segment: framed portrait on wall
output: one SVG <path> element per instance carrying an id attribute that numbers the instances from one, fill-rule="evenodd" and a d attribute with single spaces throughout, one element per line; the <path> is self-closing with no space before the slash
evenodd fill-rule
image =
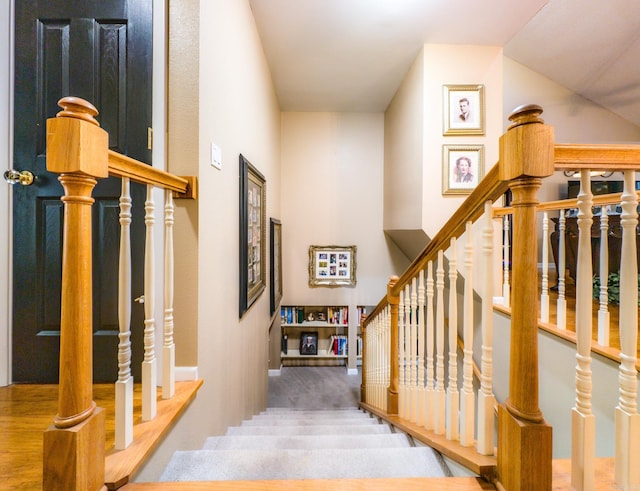
<path id="1" fill-rule="evenodd" d="M 356 285 L 356 256 L 357 246 L 315 246 L 311 245 L 309 249 L 309 286 L 313 287 L 318 286 L 352 286 Z"/>
<path id="2" fill-rule="evenodd" d="M 281 223 L 278 219 L 270 218 L 270 267 L 271 271 L 270 278 L 270 314 L 273 315 L 280 304 L 283 295 L 282 278 L 282 232 Z"/>
<path id="3" fill-rule="evenodd" d="M 442 170 L 443 180 L 443 194 L 469 194 L 478 184 L 484 176 L 484 145 L 443 145 L 443 166 Z"/>
<path id="4" fill-rule="evenodd" d="M 266 181 L 264 177 L 241 153 L 239 157 L 240 171 L 240 193 L 239 197 L 240 221 L 239 251 L 240 261 L 239 275 L 240 295 L 239 315 L 241 317 L 257 299 L 265 289 L 265 268 L 266 228 L 265 219 L 266 197 Z"/>
<path id="5" fill-rule="evenodd" d="M 443 85 L 443 135 L 485 135 L 485 116 L 484 85 Z"/>

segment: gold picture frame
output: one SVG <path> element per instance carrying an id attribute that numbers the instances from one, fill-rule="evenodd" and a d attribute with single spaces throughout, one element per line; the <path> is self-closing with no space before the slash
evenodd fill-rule
<path id="1" fill-rule="evenodd" d="M 469 194 L 478 184 L 484 176 L 484 145 L 443 145 L 443 165 L 442 169 L 443 183 L 442 193 L 445 195 L 454 194 Z"/>
<path id="2" fill-rule="evenodd" d="M 485 135 L 485 110 L 484 89 L 484 85 L 444 85 L 443 88 L 443 135 Z"/>
<path id="3" fill-rule="evenodd" d="M 312 245 L 309 249 L 309 287 L 326 286 L 332 287 L 345 286 L 356 286 L 356 258 L 357 246 L 316 246 Z"/>

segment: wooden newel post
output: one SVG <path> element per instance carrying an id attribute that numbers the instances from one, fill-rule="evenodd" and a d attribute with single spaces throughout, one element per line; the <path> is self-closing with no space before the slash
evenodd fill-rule
<path id="1" fill-rule="evenodd" d="M 389 385 L 387 393 L 387 412 L 391 415 L 398 415 L 398 387 L 399 383 L 398 378 L 399 369 L 398 362 L 398 317 L 399 295 L 392 295 L 392 291 L 399 279 L 397 276 L 391 276 L 388 284 L 387 293 L 387 301 L 390 307 L 390 351 L 389 355 L 390 371 L 390 376 Z"/>
<path id="2" fill-rule="evenodd" d="M 44 433 L 43 488 L 47 490 L 98 490 L 104 487 L 105 417 L 102 408 L 97 408 L 92 395 L 93 372 L 92 353 L 92 255 L 91 220 L 93 199 L 91 195 L 97 179 L 108 177 L 108 136 L 94 118 L 98 113 L 92 105 L 81 99 L 69 97 L 60 100 L 59 105 L 64 109 L 47 122 L 47 170 L 58 174 L 65 193 L 61 199 L 64 204 L 63 250 L 61 310 L 60 366 L 58 412 L 51 427 Z"/>
<path id="3" fill-rule="evenodd" d="M 362 361 L 361 384 L 361 402 L 366 403 L 367 372 L 366 367 L 367 358 L 366 347 L 367 344 L 366 339 L 366 326 L 365 322 L 367 317 L 366 313 L 362 313 L 361 316 L 360 323 L 362 334 Z"/>
<path id="4" fill-rule="evenodd" d="M 554 141 L 553 128 L 544 124 L 540 116 L 542 108 L 536 105 L 527 105 L 516 108 L 509 118 L 513 123 L 500 140 L 500 180 L 509 181 L 513 196 L 513 235 L 512 252 L 517 261 L 513 261 L 511 305 L 512 315 L 510 357 L 510 382 L 508 399 L 498 408 L 498 479 L 508 491 L 531 490 L 552 490 L 552 428 L 545 421 L 538 405 L 538 308 L 537 281 L 530 280 L 537 277 L 537 231 L 536 220 L 537 192 L 542 183 L 541 178 L 552 175 L 554 171 Z"/>

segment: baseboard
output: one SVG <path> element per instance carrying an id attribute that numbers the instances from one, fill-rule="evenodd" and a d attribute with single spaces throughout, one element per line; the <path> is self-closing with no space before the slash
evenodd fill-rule
<path id="1" fill-rule="evenodd" d="M 348 368 L 347 370 L 347 374 L 350 375 L 358 375 L 358 373 L 359 373 L 357 368 Z"/>
<path id="2" fill-rule="evenodd" d="M 182 367 L 175 367 L 175 381 L 193 381 L 198 379 L 198 366 L 192 367 L 184 366 Z"/>
<path id="3" fill-rule="evenodd" d="M 281 374 L 281 369 L 269 369 L 268 372 L 268 376 L 280 376 Z"/>

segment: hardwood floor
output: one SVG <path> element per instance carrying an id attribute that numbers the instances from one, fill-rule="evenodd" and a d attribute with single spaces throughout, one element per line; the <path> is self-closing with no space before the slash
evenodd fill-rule
<path id="1" fill-rule="evenodd" d="M 57 410 L 58 385 L 41 385 L 19 384 L 0 388 L 0 479 L 0 489 L 15 490 L 42 490 L 42 471 L 43 433 L 52 423 Z M 95 384 L 93 397 L 98 407 L 104 408 L 106 412 L 106 482 L 116 482 L 120 485 L 127 481 L 127 476 L 134 472 L 193 398 L 203 381 L 199 380 L 192 382 L 176 382 L 176 394 L 172 400 L 161 400 L 161 391 L 158 392 L 158 415 L 153 421 L 141 422 L 141 396 L 140 384 L 134 384 L 134 435 L 139 439 L 126 450 L 117 452 L 113 449 L 115 437 L 114 418 L 114 384 Z M 147 438 L 140 437 L 148 434 Z"/>

